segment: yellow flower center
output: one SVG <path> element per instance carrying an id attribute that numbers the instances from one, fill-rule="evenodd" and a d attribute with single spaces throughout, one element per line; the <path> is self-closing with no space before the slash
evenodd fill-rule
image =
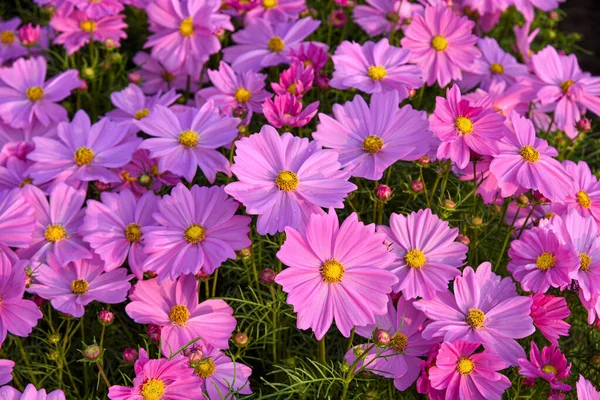
<path id="1" fill-rule="evenodd" d="M 343 265 L 338 261 L 334 259 L 331 259 L 324 262 L 321 268 L 321 275 L 324 281 L 328 283 L 337 283 L 341 281 L 344 275 L 345 269 Z"/>
<path id="2" fill-rule="evenodd" d="M 387 76 L 387 72 L 384 66 L 370 66 L 368 70 L 368 76 L 372 79 L 378 81 L 383 79 Z"/>
<path id="3" fill-rule="evenodd" d="M 433 37 L 431 44 L 433 48 L 437 51 L 443 51 L 448 47 L 448 43 L 445 37 L 444 37 L 440 35 L 437 35 Z"/>
<path id="4" fill-rule="evenodd" d="M 555 214 L 552 212 L 547 212 L 544 216 L 545 219 L 551 219 Z"/>
<path id="5" fill-rule="evenodd" d="M 212 358 L 207 358 L 199 363 L 195 368 L 195 371 L 198 376 L 204 379 L 211 376 L 215 373 L 216 367 L 216 366 Z"/>
<path id="6" fill-rule="evenodd" d="M 582 190 L 580 191 L 579 191 L 576 197 L 577 198 L 577 202 L 581 207 L 586 208 L 590 208 L 592 202 L 588 194 Z"/>
<path id="7" fill-rule="evenodd" d="M 473 132 L 473 125 L 472 121 L 468 118 L 466 117 L 461 116 L 457 117 L 454 124 L 456 129 L 460 131 L 463 135 L 469 134 Z"/>
<path id="8" fill-rule="evenodd" d="M 527 161 L 533 163 L 538 161 L 540 157 L 540 153 L 535 149 L 531 146 L 527 145 L 523 147 L 522 147 L 520 151 L 520 155 Z"/>
<path id="9" fill-rule="evenodd" d="M 493 63 L 490 67 L 490 71 L 495 74 L 504 74 L 504 68 L 502 64 L 497 63 Z"/>
<path id="10" fill-rule="evenodd" d="M 235 91 L 234 96 L 237 102 L 242 103 L 246 103 L 251 100 L 251 92 L 246 89 L 242 87 L 240 87 Z"/>
<path id="11" fill-rule="evenodd" d="M 292 191 L 296 189 L 299 183 L 299 180 L 297 176 L 294 172 L 287 170 L 282 170 L 277 176 L 275 182 L 279 189 L 285 191 Z"/>
<path id="12" fill-rule="evenodd" d="M 169 315 L 169 318 L 172 323 L 176 325 L 181 326 L 185 325 L 189 319 L 190 314 L 188 309 L 186 306 L 177 304 L 171 307 Z"/>
<path id="13" fill-rule="evenodd" d="M 33 179 L 29 178 L 27 178 L 23 180 L 20 184 L 20 188 L 22 188 L 26 185 L 28 184 L 32 184 L 33 183 Z"/>
<path id="14" fill-rule="evenodd" d="M 129 182 L 135 182 L 138 180 L 134 177 L 132 177 L 128 171 L 124 171 L 122 174 L 122 177 L 124 181 Z"/>
<path id="15" fill-rule="evenodd" d="M 78 166 L 88 165 L 93 161 L 95 154 L 93 150 L 87 147 L 79 147 L 74 154 L 74 160 Z"/>
<path id="16" fill-rule="evenodd" d="M 143 385 L 141 390 L 141 394 L 144 400 L 159 400 L 163 397 L 165 390 L 165 386 L 162 380 L 153 378 L 146 381 Z"/>
<path id="17" fill-rule="evenodd" d="M 186 18 L 180 23 L 179 30 L 182 36 L 187 37 L 191 36 L 194 32 L 193 20 L 191 17 L 187 17 L 189 18 Z"/>
<path id="18" fill-rule="evenodd" d="M 134 117 L 136 120 L 140 120 L 146 117 L 151 113 L 149 109 L 145 108 L 143 108 L 135 113 Z"/>
<path id="19" fill-rule="evenodd" d="M 263 0 L 262 3 L 263 7 L 266 9 L 271 9 L 277 6 L 278 3 L 277 0 Z"/>
<path id="20" fill-rule="evenodd" d="M 475 366 L 471 359 L 464 357 L 465 358 L 460 358 L 457 365 L 457 370 L 460 374 L 465 375 L 469 375 L 475 368 Z"/>
<path id="21" fill-rule="evenodd" d="M 0 35 L 0 42 L 1 42 L 6 45 L 9 45 L 13 43 L 16 37 L 15 33 L 11 31 L 3 31 Z"/>
<path id="22" fill-rule="evenodd" d="M 480 309 L 474 308 L 470 308 L 466 319 L 467 324 L 473 328 L 474 329 L 478 329 L 482 328 L 485 321 L 485 315 Z"/>
<path id="23" fill-rule="evenodd" d="M 586 271 L 588 270 L 591 264 L 592 260 L 592 259 L 589 255 L 584 253 L 580 253 L 579 255 L 580 261 L 580 269 L 585 272 Z"/>
<path id="24" fill-rule="evenodd" d="M 553 254 L 549 252 L 544 252 L 539 256 L 538 256 L 536 260 L 536 264 L 537 268 L 543 271 L 545 271 L 549 269 L 554 267 L 556 263 L 555 258 Z"/>
<path id="25" fill-rule="evenodd" d="M 139 242 L 143 234 L 142 234 L 141 229 L 140 231 L 141 226 L 135 223 L 131 223 L 127 225 L 125 232 L 126 237 L 131 243 L 138 242 Z"/>
<path id="26" fill-rule="evenodd" d="M 90 33 L 95 31 L 97 27 L 96 23 L 94 21 L 90 20 L 85 20 L 80 23 L 80 27 L 82 31 L 88 32 Z"/>
<path id="27" fill-rule="evenodd" d="M 563 82 L 560 87 L 561 87 L 561 89 L 564 93 L 568 93 L 569 89 L 575 82 L 571 80 L 567 80 Z"/>
<path id="28" fill-rule="evenodd" d="M 50 225 L 46 228 L 44 236 L 47 240 L 53 243 L 68 237 L 67 233 L 64 227 L 60 225 Z"/>
<path id="29" fill-rule="evenodd" d="M 72 293 L 78 296 L 85 294 L 88 290 L 89 285 L 87 281 L 83 279 L 80 279 L 72 281 L 71 285 L 71 289 Z"/>
<path id="30" fill-rule="evenodd" d="M 399 353 L 403 352 L 406 348 L 408 344 L 408 340 L 407 336 L 401 333 L 397 333 L 397 334 L 393 336 L 390 342 L 389 346 L 395 351 Z"/>
<path id="31" fill-rule="evenodd" d="M 374 135 L 370 135 L 365 138 L 362 144 L 363 149 L 367 152 L 373 154 L 371 153 L 376 153 L 381 150 L 384 144 L 384 141 L 379 137 Z"/>
<path id="32" fill-rule="evenodd" d="M 167 82 L 172 82 L 176 77 L 172 74 L 166 71 L 165 70 L 162 74 L 163 79 Z"/>
<path id="33" fill-rule="evenodd" d="M 194 131 L 190 130 L 186 130 L 181 132 L 178 139 L 181 144 L 187 147 L 194 147 L 198 144 L 197 143 L 199 137 L 198 134 Z"/>
<path id="34" fill-rule="evenodd" d="M 546 373 L 552 373 L 556 375 L 558 371 L 557 370 L 554 366 L 550 365 L 545 365 L 542 369 L 543 372 Z"/>
<path id="35" fill-rule="evenodd" d="M 197 243 L 203 240 L 206 236 L 206 230 L 200 225 L 196 224 L 192 224 L 185 230 L 184 235 L 186 241 L 190 243 Z"/>
<path id="36" fill-rule="evenodd" d="M 410 268 L 414 268 L 419 269 L 427 262 L 426 259 L 425 254 L 421 251 L 417 249 L 410 249 L 404 257 L 405 262 Z"/>
<path id="37" fill-rule="evenodd" d="M 158 167 L 157 165 L 153 165 L 150 169 L 150 173 L 155 176 L 161 176 L 162 174 L 158 172 Z"/>
<path id="38" fill-rule="evenodd" d="M 275 36 L 268 40 L 268 47 L 269 51 L 274 52 L 280 52 L 284 50 L 285 48 L 285 44 L 283 40 L 279 36 Z"/>
<path id="39" fill-rule="evenodd" d="M 38 86 L 34 86 L 27 89 L 26 94 L 27 98 L 31 101 L 35 102 L 41 100 L 44 94 L 44 89 Z"/>
<path id="40" fill-rule="evenodd" d="M 297 95 L 297 83 L 295 82 L 288 86 L 287 91 L 292 94 Z"/>

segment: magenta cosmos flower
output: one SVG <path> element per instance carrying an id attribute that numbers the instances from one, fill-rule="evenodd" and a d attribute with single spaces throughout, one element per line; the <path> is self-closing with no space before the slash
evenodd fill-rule
<path id="1" fill-rule="evenodd" d="M 198 273 L 201 268 L 207 273 L 211 273 L 228 259 L 236 259 L 236 251 L 248 247 L 251 243 L 248 237 L 250 218 L 246 216 L 234 215 L 239 205 L 234 200 L 228 198 L 222 187 L 201 187 L 194 185 L 190 190 L 180 183 L 158 203 L 158 211 L 152 215 L 158 226 L 142 227 L 141 231 L 144 236 L 144 253 L 148 254 L 144 264 L 144 271 L 152 271 L 157 273 L 161 284 L 169 277 L 172 281 L 181 275 Z"/>
<path id="2" fill-rule="evenodd" d="M 503 138 L 505 129 L 504 125 L 505 117 L 486 103 L 485 98 L 471 106 L 467 99 L 462 99 L 459 87 L 455 84 L 446 91 L 446 98 L 436 97 L 436 108 L 430 119 L 430 130 L 437 135 L 442 142 L 437 151 L 437 157 L 441 159 L 449 159 L 455 163 L 458 168 L 465 169 L 471 157 L 471 152 L 481 155 L 496 155 L 499 151 L 499 140 Z"/>
<path id="3" fill-rule="evenodd" d="M 516 43 L 514 49 L 516 51 L 520 54 L 524 62 L 527 66 L 529 70 L 532 70 L 531 57 L 534 54 L 531 50 L 531 45 L 535 39 L 541 28 L 537 28 L 532 31 L 531 30 L 532 21 L 526 21 L 521 28 L 519 25 L 515 25 L 513 28 Z M 520 0 L 514 0 L 515 3 Z M 522 1 L 529 1 L 527 0 L 521 0 Z"/>
<path id="4" fill-rule="evenodd" d="M 142 140 L 134 136 L 128 134 L 128 127 L 104 118 L 92 125 L 89 117 L 84 110 L 78 110 L 71 123 L 65 122 L 58 125 L 58 138 L 37 137 L 33 138 L 36 148 L 26 157 L 37 162 L 28 170 L 35 184 L 46 183 L 69 170 L 72 179 L 80 181 L 87 181 L 98 180 L 105 183 L 119 182 L 119 176 L 110 169 L 122 167 L 130 161 L 133 153 Z"/>
<path id="5" fill-rule="evenodd" d="M 455 168 L 454 171 L 462 181 L 471 181 L 472 183 L 476 173 L 478 185 L 476 193 L 481 196 L 485 204 L 496 204 L 500 197 L 500 192 L 497 180 L 494 175 L 490 172 L 489 167 L 492 160 L 492 156 L 482 156 L 476 160 L 476 165 L 474 161 L 469 162 L 465 168 L 461 170 Z M 524 211 L 522 218 L 524 218 L 518 221 L 522 223 L 528 214 Z M 510 203 L 509 207 L 521 207 L 514 203 Z M 512 219 L 508 219 L 508 224 L 512 223 Z M 541 208 L 536 208 L 536 211 L 541 211 Z M 516 220 L 514 225 L 516 228 Z M 507 212 L 507 219 L 508 217 L 508 210 Z"/>
<path id="6" fill-rule="evenodd" d="M 169 171 L 184 177 L 187 181 L 191 182 L 196 174 L 198 166 L 210 182 L 214 182 L 218 171 L 223 172 L 231 176 L 229 160 L 216 149 L 231 143 L 236 137 L 238 133 L 237 126 L 240 121 L 236 118 L 222 117 L 213 103 L 209 101 L 199 109 L 191 108 L 179 113 L 160 105 L 156 105 L 153 112 L 144 119 L 134 121 L 137 127 L 152 137 L 143 141 L 139 147 L 150 151 L 150 156 L 158 159 L 158 173 Z"/>
<path id="7" fill-rule="evenodd" d="M 12 59 L 16 59 L 27 55 L 27 51 L 19 39 L 18 34 L 18 28 L 21 23 L 21 19 L 17 17 L 4 21 L 0 21 L 0 65 L 2 65 L 6 62 Z"/>
<path id="8" fill-rule="evenodd" d="M 572 177 L 573 181 L 573 186 L 571 191 L 566 198 L 563 203 L 557 203 L 553 204 L 553 210 L 560 214 L 566 213 L 565 205 L 576 210 L 581 216 L 592 216 L 596 222 L 600 227 L 600 183 L 596 177 L 591 171 L 589 165 L 584 161 L 579 161 L 576 165 L 573 161 L 565 160 L 562 163 L 568 175 Z"/>
<path id="9" fill-rule="evenodd" d="M 190 364 L 194 367 L 195 374 L 202 379 L 202 388 L 208 399 L 218 399 L 222 398 L 235 400 L 237 394 L 247 395 L 252 393 L 248 379 L 252 372 L 251 368 L 239 362 L 235 362 L 223 352 L 208 345 L 209 351 L 204 353 L 204 358 L 198 362 Z"/>
<path id="10" fill-rule="evenodd" d="M 114 190 L 119 191 L 130 189 L 135 195 L 137 199 L 149 190 L 157 192 L 165 186 L 174 186 L 180 182 L 180 178 L 173 174 L 167 171 L 159 174 L 158 167 L 158 161 L 150 156 L 148 151 L 144 149 L 139 149 L 133 154 L 131 162 L 124 166 L 119 174 L 122 182 Z"/>
<path id="11" fill-rule="evenodd" d="M 551 347 L 544 347 L 541 353 L 536 343 L 531 341 L 530 355 L 529 360 L 522 358 L 519 359 L 519 374 L 526 377 L 533 378 L 541 378 L 548 381 L 552 389 L 570 391 L 572 387 L 562 381 L 569 377 L 570 373 L 571 364 L 567 365 L 567 359 L 557 346 L 553 344 Z"/>
<path id="12" fill-rule="evenodd" d="M 279 95 L 283 95 L 289 92 L 290 93 L 300 98 L 312 88 L 313 82 L 315 77 L 313 69 L 311 64 L 304 65 L 304 63 L 297 61 L 293 61 L 291 66 L 280 74 L 279 83 L 273 82 L 272 81 L 271 86 L 275 93 Z"/>
<path id="13" fill-rule="evenodd" d="M 143 264 L 145 257 L 143 250 L 144 246 L 142 240 L 142 227 L 153 225 L 154 221 L 152 215 L 157 209 L 157 204 L 160 198 L 151 191 L 147 192 L 137 201 L 133 193 L 127 189 L 118 194 L 106 192 L 101 193 L 101 202 L 89 200 L 85 209 L 85 216 L 79 230 L 83 240 L 88 243 L 93 250 L 105 262 L 104 269 L 110 271 L 119 267 L 127 260 L 132 272 L 140 279 L 143 277 Z"/>
<path id="14" fill-rule="evenodd" d="M 347 338 L 353 327 L 374 324 L 376 315 L 384 315 L 387 311 L 388 296 L 398 279 L 385 269 L 395 259 L 383 243 L 385 238 L 383 234 L 375 232 L 375 224 L 366 225 L 358 221 L 357 213 L 353 213 L 340 225 L 334 209 L 330 209 L 327 215 L 311 215 L 302 232 L 290 227 L 286 227 L 286 239 L 276 257 L 289 267 L 278 274 L 275 280 L 288 295 L 287 302 L 293 306 L 298 315 L 297 324 L 299 329 L 312 329 L 317 339 L 321 340 L 331 326 L 334 319 L 338 329 Z"/>
<path id="15" fill-rule="evenodd" d="M 23 299 L 25 288 L 26 273 L 25 268 L 28 264 L 27 260 L 18 261 L 13 264 L 4 251 L 0 252 L 0 297 L 2 300 L 0 303 L 0 348 L 6 337 L 8 332 L 14 335 L 22 337 L 26 337 L 31 333 L 37 322 L 43 315 L 33 301 Z"/>
<path id="16" fill-rule="evenodd" d="M 397 32 L 405 24 L 410 21 L 416 12 L 422 12 L 423 7 L 417 4 L 413 4 L 406 0 L 366 0 L 366 4 L 354 6 L 353 19 L 370 37 L 375 37 L 392 32 Z"/>
<path id="17" fill-rule="evenodd" d="M 332 57 L 335 69 L 330 84 L 333 88 L 345 90 L 355 88 L 368 93 L 375 93 L 392 90 L 396 90 L 399 95 L 399 100 L 405 100 L 409 95 L 409 90 L 419 88 L 423 85 L 421 69 L 415 65 L 408 65 L 410 51 L 405 49 L 395 47 L 390 45 L 388 39 L 383 39 L 376 43 L 369 41 L 362 46 L 358 43 L 345 41 L 338 47 Z"/>
<path id="18" fill-rule="evenodd" d="M 115 15 L 123 11 L 124 7 L 123 2 L 118 0 L 96 0 L 91 2 L 87 0 L 69 0 L 76 8 L 84 12 L 91 18 L 99 18 L 107 16 Z"/>
<path id="19" fill-rule="evenodd" d="M 66 400 L 63 390 L 56 390 L 51 392 L 47 394 L 45 389 L 40 389 L 39 392 L 33 384 L 28 384 L 25 389 L 22 393 L 14 388 L 7 386 L 0 388 L 0 398 L 4 399 L 13 400 Z"/>
<path id="20" fill-rule="evenodd" d="M 515 339 L 520 339 L 531 335 L 535 330 L 530 313 L 532 301 L 529 297 L 517 295 L 516 286 L 510 278 L 502 278 L 491 271 L 491 264 L 487 262 L 480 265 L 475 273 L 471 267 L 464 268 L 462 277 L 457 277 L 454 281 L 454 294 L 447 291 L 439 293 L 433 300 L 420 300 L 415 303 L 415 307 L 425 313 L 433 322 L 426 327 L 423 333 L 424 338 L 438 337 L 447 342 L 462 340 L 482 344 L 489 350 L 499 355 L 509 365 L 517 365 L 517 359 L 525 355 L 523 348 Z"/>
<path id="21" fill-rule="evenodd" d="M 282 95 L 276 95 L 274 101 L 268 98 L 263 102 L 262 110 L 270 125 L 280 129 L 282 126 L 297 127 L 301 127 L 307 125 L 316 114 L 318 110 L 319 100 L 310 104 L 303 109 L 303 105 L 297 96 L 288 92 Z"/>
<path id="22" fill-rule="evenodd" d="M 433 135 L 428 130 L 428 123 L 425 112 L 414 110 L 408 105 L 398 109 L 399 96 L 396 90 L 372 95 L 370 106 L 361 95 L 356 95 L 353 100 L 340 105 L 333 104 L 333 117 L 320 113 L 319 117 L 320 123 L 312 136 L 324 146 L 335 149 L 339 154 L 340 164 L 354 176 L 375 180 L 381 179 L 385 170 L 399 160 L 414 161 L 426 154 L 434 143 Z"/>
<path id="23" fill-rule="evenodd" d="M 138 72 L 141 76 L 141 88 L 145 94 L 154 94 L 160 91 L 166 92 L 171 89 L 186 90 L 187 87 L 188 75 L 180 71 L 174 70 L 169 71 L 158 61 L 148 54 L 143 52 L 137 52 L 133 59 L 134 64 L 139 67 Z M 190 91 L 196 91 L 198 84 L 194 78 L 190 78 Z"/>
<path id="24" fill-rule="evenodd" d="M 134 276 L 128 275 L 126 268 L 117 268 L 104 273 L 104 263 L 97 256 L 89 260 L 81 260 L 64 264 L 57 261 L 51 254 L 42 265 L 32 264 L 34 283 L 28 288 L 29 292 L 34 293 L 43 298 L 51 301 L 52 306 L 57 310 L 77 318 L 83 317 L 85 310 L 85 306 L 94 301 L 110 304 L 117 304 L 125 301 L 131 285 L 128 281 Z"/>
<path id="25" fill-rule="evenodd" d="M 23 248 L 29 246 L 32 240 L 32 234 L 35 228 L 36 220 L 35 210 L 29 203 L 20 189 L 16 188 L 11 190 L 0 190 L 0 244 L 6 246 Z"/>
<path id="26" fill-rule="evenodd" d="M 201 338 L 211 345 L 221 349 L 228 348 L 231 334 L 235 328 L 237 322 L 233 316 L 233 310 L 224 300 L 206 300 L 198 305 L 198 280 L 193 276 L 184 276 L 174 281 L 166 281 L 159 285 L 157 278 L 138 282 L 130 298 L 131 302 L 125 308 L 127 313 L 136 323 L 145 324 L 155 324 L 161 327 L 162 354 L 168 357 L 194 339 Z"/>
<path id="27" fill-rule="evenodd" d="M 407 216 L 394 213 L 390 215 L 390 227 L 378 226 L 378 231 L 385 233 L 387 241 L 391 243 L 391 251 L 396 257 L 394 262 L 387 268 L 398 277 L 398 283 L 394 288 L 395 293 L 401 291 L 408 300 L 418 297 L 430 300 L 435 297 L 438 292 L 445 292 L 448 287 L 448 283 L 461 274 L 458 268 L 462 266 L 466 257 L 468 247 L 462 243 L 454 241 L 458 234 L 458 229 L 449 227 L 448 222 L 441 220 L 429 209 L 411 213 Z"/>
<path id="28" fill-rule="evenodd" d="M 232 39 L 236 44 L 223 49 L 224 60 L 232 65 L 233 69 L 238 72 L 250 70 L 257 71 L 263 68 L 289 62 L 288 53 L 302 42 L 308 36 L 318 28 L 320 21 L 316 21 L 311 18 L 304 18 L 296 21 L 277 23 L 273 24 L 263 19 L 258 19 L 232 35 Z"/>
<path id="29" fill-rule="evenodd" d="M 591 382 L 587 380 L 581 375 L 579 375 L 579 379 L 576 384 L 577 396 L 578 400 L 595 400 L 600 399 L 600 393 L 594 386 Z"/>
<path id="30" fill-rule="evenodd" d="M 248 214 L 258 215 L 257 230 L 260 235 L 282 233 L 286 227 L 297 228 L 313 213 L 323 214 L 322 207 L 331 207 L 344 208 L 344 198 L 358 187 L 348 181 L 348 174 L 340 170 L 341 166 L 336 152 L 331 150 L 323 150 L 319 142 L 300 138 L 286 132 L 280 136 L 274 128 L 265 124 L 259 133 L 242 139 L 236 143 L 236 153 L 232 170 L 239 181 L 227 184 L 225 191 L 243 204 Z"/>
<path id="31" fill-rule="evenodd" d="M 12 374 L 15 364 L 13 361 L 4 359 L 0 359 L 0 385 L 4 385 L 9 382 L 13 379 Z"/>
<path id="32" fill-rule="evenodd" d="M 558 153 L 555 148 L 549 146 L 545 140 L 536 137 L 533 122 L 513 112 L 509 118 L 512 126 L 505 130 L 505 136 L 500 143 L 500 153 L 494 156 L 494 159 L 490 165 L 490 170 L 498 180 L 501 191 L 502 197 L 509 197 L 522 191 L 537 190 L 545 197 L 553 201 L 563 201 L 571 191 L 573 186 L 572 179 L 566 172 L 563 166 L 554 158 Z"/>
<path id="33" fill-rule="evenodd" d="M 563 320 L 571 314 L 565 298 L 537 293 L 531 296 L 533 301 L 530 314 L 536 327 L 544 336 L 548 341 L 558 346 L 558 342 L 559 336 L 569 336 L 569 332 L 570 325 Z"/>
<path id="34" fill-rule="evenodd" d="M 462 71 L 469 70 L 475 61 L 482 54 L 475 46 L 478 39 L 472 32 L 475 24 L 466 17 L 459 17 L 454 14 L 452 9 L 444 5 L 440 5 L 436 7 L 426 7 L 423 15 L 415 15 L 412 22 L 405 31 L 405 36 L 401 41 L 402 47 L 411 51 L 410 60 L 418 64 L 422 68 L 424 81 L 430 86 L 437 82 L 442 87 L 446 86 L 452 80 L 462 80 Z"/>
<path id="35" fill-rule="evenodd" d="M 321 71 L 327 63 L 329 58 L 328 51 L 328 46 L 322 43 L 316 42 L 305 42 L 299 44 L 289 51 L 288 56 L 292 62 L 295 61 L 301 61 L 305 66 L 310 65 L 313 69 L 315 74 Z"/>
<path id="36" fill-rule="evenodd" d="M 133 380 L 133 388 L 114 385 L 109 388 L 108 398 L 112 400 L 149 400 L 153 399 L 186 400 L 193 400 L 204 399 L 201 386 L 202 380 L 195 375 L 194 371 L 189 365 L 188 359 L 180 355 L 170 360 L 165 358 L 150 359 L 145 349 L 140 348 L 139 357 L 134 366 L 136 376 Z"/>
<path id="37" fill-rule="evenodd" d="M 144 46 L 146 48 L 152 48 L 152 55 L 158 60 L 171 72 L 182 68 L 190 75 L 198 75 L 198 66 L 204 64 L 212 54 L 217 53 L 221 48 L 220 42 L 215 33 L 220 29 L 233 30 L 229 16 L 218 12 L 221 5 L 220 0 L 154 0 L 146 9 L 152 34 Z"/>
<path id="38" fill-rule="evenodd" d="M 80 86 L 77 70 L 70 69 L 46 81 L 46 75 L 47 61 L 42 57 L 27 59 L 18 59 L 11 67 L 2 69 L 0 76 L 0 115 L 6 123 L 16 128 L 26 128 L 38 121 L 47 126 L 54 122 L 59 122 L 67 119 L 67 111 L 60 105 L 56 104 L 69 96 L 72 90 Z"/>
<path id="39" fill-rule="evenodd" d="M 262 0 L 257 6 L 245 13 L 245 24 L 253 23 L 257 19 L 263 19 L 272 22 L 285 22 L 297 20 L 301 12 L 306 9 L 306 0 Z"/>
<path id="40" fill-rule="evenodd" d="M 480 353 L 475 353 L 480 344 L 460 340 L 453 342 L 443 342 L 435 362 L 435 366 L 430 367 L 429 374 L 432 387 L 439 390 L 446 389 L 445 399 L 492 400 L 501 400 L 503 392 L 511 386 L 510 380 L 505 376 L 497 372 L 505 368 L 506 364 L 501 357 L 487 349 Z"/>

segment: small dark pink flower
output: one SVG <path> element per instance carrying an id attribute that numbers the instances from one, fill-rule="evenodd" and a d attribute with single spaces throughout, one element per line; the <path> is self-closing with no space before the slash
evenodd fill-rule
<path id="1" fill-rule="evenodd" d="M 338 28 L 343 27 L 346 23 L 346 18 L 345 14 L 343 10 L 337 9 L 339 10 L 332 10 L 331 14 L 329 15 L 327 21 L 329 26 L 330 25 L 334 27 L 334 28 Z"/>
<path id="2" fill-rule="evenodd" d="M 552 389 L 571 391 L 571 386 L 563 382 L 570 374 L 571 364 L 567 365 L 567 359 L 554 343 L 551 347 L 543 347 L 541 354 L 537 345 L 532 340 L 529 360 L 522 358 L 518 360 L 520 368 L 519 373 L 520 375 L 531 378 L 542 378 L 549 382 Z"/>
<path id="3" fill-rule="evenodd" d="M 123 355 L 122 358 L 124 362 L 132 364 L 133 363 L 138 359 L 139 355 L 137 349 L 133 348 L 127 348 L 123 351 Z"/>
<path id="4" fill-rule="evenodd" d="M 280 128 L 285 125 L 292 127 L 299 127 L 307 125 L 316 114 L 318 110 L 319 101 L 309 104 L 303 111 L 303 106 L 296 96 L 290 93 L 276 96 L 274 101 L 267 98 L 263 104 L 263 112 L 269 123 L 276 128 Z"/>
<path id="5" fill-rule="evenodd" d="M 306 65 L 296 60 L 290 67 L 280 74 L 279 83 L 270 83 L 273 89 L 277 95 L 285 95 L 287 92 L 297 96 L 298 99 L 302 98 L 303 94 L 309 91 L 312 87 L 314 79 L 314 74 L 312 66 L 310 64 Z"/>
<path id="6" fill-rule="evenodd" d="M 35 26 L 30 23 L 29 24 L 20 28 L 18 33 L 19 39 L 24 46 L 30 47 L 36 44 L 40 37 L 40 26 L 38 25 Z"/>

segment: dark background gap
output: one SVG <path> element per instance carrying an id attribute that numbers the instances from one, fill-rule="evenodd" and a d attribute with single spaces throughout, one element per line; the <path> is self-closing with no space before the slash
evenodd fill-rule
<path id="1" fill-rule="evenodd" d="M 585 71 L 590 72 L 594 75 L 600 75 L 600 0 L 568 0 L 561 4 L 560 8 L 566 12 L 567 16 L 559 25 L 559 29 L 565 32 L 577 32 L 581 34 L 583 39 L 579 44 L 583 48 L 594 53 L 591 55 L 577 52 L 580 67 Z"/>

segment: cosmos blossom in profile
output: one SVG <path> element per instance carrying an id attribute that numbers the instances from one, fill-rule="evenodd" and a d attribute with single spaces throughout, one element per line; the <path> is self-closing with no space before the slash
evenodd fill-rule
<path id="1" fill-rule="evenodd" d="M 547 381 L 553 389 L 567 391 L 571 390 L 571 386 L 563 382 L 570 374 L 571 364 L 567 364 L 567 359 L 555 343 L 549 347 L 543 347 L 541 353 L 539 348 L 535 342 L 531 340 L 529 361 L 525 358 L 519 358 L 519 374 L 526 377 L 533 378 L 541 378 Z"/>
<path id="2" fill-rule="evenodd" d="M 49 393 L 47 393 L 45 389 L 41 389 L 38 391 L 34 384 L 28 384 L 25 388 L 23 392 L 21 392 L 14 388 L 9 386 L 4 386 L 0 388 L 0 398 L 12 400 L 65 400 L 66 398 L 64 392 L 61 390 L 55 390 Z"/>
<path id="3" fill-rule="evenodd" d="M 571 313 L 569 309 L 565 298 L 542 294 L 543 293 L 537 293 L 532 296 L 532 305 L 530 314 L 537 329 L 553 344 L 558 345 L 559 336 L 568 336 L 569 332 L 570 324 L 564 321 Z"/>

